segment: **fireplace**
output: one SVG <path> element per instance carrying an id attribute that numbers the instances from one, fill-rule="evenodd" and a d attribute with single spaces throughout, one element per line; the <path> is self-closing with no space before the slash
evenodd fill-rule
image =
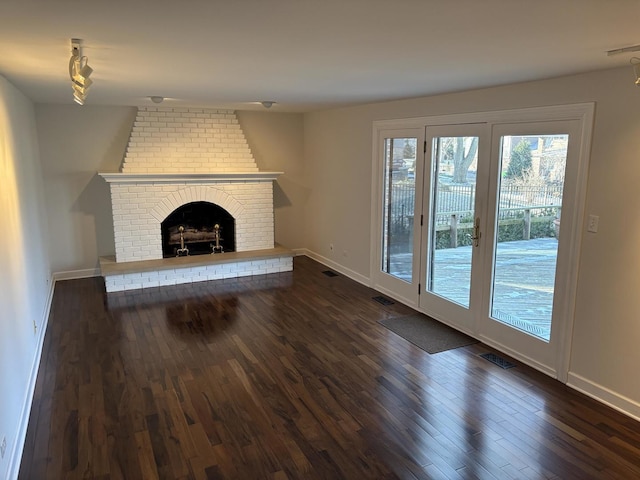
<path id="1" fill-rule="evenodd" d="M 221 110 L 145 107 L 138 110 L 120 172 L 100 174 L 110 185 L 115 243 L 115 258 L 100 263 L 108 292 L 250 275 L 289 271 L 293 270 L 292 253 L 274 244 L 274 226 L 273 183 L 282 172 L 259 172 L 234 111 Z M 214 246 L 218 255 L 195 255 L 214 252 Z"/>
<path id="2" fill-rule="evenodd" d="M 208 202 L 199 201 L 185 204 L 173 211 L 161 224 L 162 248 L 164 258 L 186 255 L 195 255 L 230 252 L 235 251 L 235 218 L 227 211 L 218 205 Z"/>

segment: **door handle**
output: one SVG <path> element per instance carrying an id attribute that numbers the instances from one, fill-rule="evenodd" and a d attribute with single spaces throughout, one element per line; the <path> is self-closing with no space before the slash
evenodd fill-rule
<path id="1" fill-rule="evenodd" d="M 474 224 L 473 230 L 473 234 L 470 237 L 473 242 L 475 247 L 479 247 L 479 241 L 481 237 L 480 226 L 480 218 L 476 217 Z"/>

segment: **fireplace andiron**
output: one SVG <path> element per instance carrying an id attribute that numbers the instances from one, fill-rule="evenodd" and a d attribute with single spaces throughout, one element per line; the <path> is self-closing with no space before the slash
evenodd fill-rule
<path id="1" fill-rule="evenodd" d="M 184 237 L 183 233 L 185 229 L 181 224 L 178 229 L 180 233 L 180 248 L 176 250 L 176 256 L 188 256 L 189 254 L 189 250 L 186 246 L 185 248 Z"/>
<path id="2" fill-rule="evenodd" d="M 219 253 L 223 253 L 223 248 L 221 244 L 220 243 L 223 239 L 221 238 L 220 231 L 221 229 L 219 224 L 215 224 L 214 227 L 214 231 L 215 245 L 211 245 L 212 249 L 212 254 Z"/>

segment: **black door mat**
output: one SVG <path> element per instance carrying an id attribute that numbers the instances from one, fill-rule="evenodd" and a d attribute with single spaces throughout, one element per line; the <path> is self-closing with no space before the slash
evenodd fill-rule
<path id="1" fill-rule="evenodd" d="M 504 369 L 512 368 L 517 366 L 517 365 L 493 353 L 486 353 L 479 356 L 491 362 Z"/>
<path id="2" fill-rule="evenodd" d="M 375 296 L 377 297 L 372 297 L 372 299 L 381 304 L 386 306 L 387 305 L 391 305 L 395 303 L 391 300 L 383 296 Z"/>
<path id="3" fill-rule="evenodd" d="M 328 277 L 334 277 L 338 276 L 338 274 L 330 270 L 329 270 L 321 272 Z"/>
<path id="4" fill-rule="evenodd" d="M 479 341 L 442 323 L 430 317 L 420 314 L 416 314 L 406 316 L 383 319 L 378 322 L 396 334 L 425 351 L 431 354 L 437 353 L 473 344 Z"/>

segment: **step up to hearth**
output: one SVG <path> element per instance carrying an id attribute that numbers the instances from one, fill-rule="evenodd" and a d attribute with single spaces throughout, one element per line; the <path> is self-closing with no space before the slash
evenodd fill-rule
<path id="1" fill-rule="evenodd" d="M 104 278 L 107 292 L 112 292 L 181 284 L 203 281 L 273 273 L 284 272 L 293 270 L 293 251 L 276 245 L 276 248 L 259 250 L 176 257 L 151 260 L 124 262 L 117 263 L 114 256 L 100 258 L 101 273 Z"/>

